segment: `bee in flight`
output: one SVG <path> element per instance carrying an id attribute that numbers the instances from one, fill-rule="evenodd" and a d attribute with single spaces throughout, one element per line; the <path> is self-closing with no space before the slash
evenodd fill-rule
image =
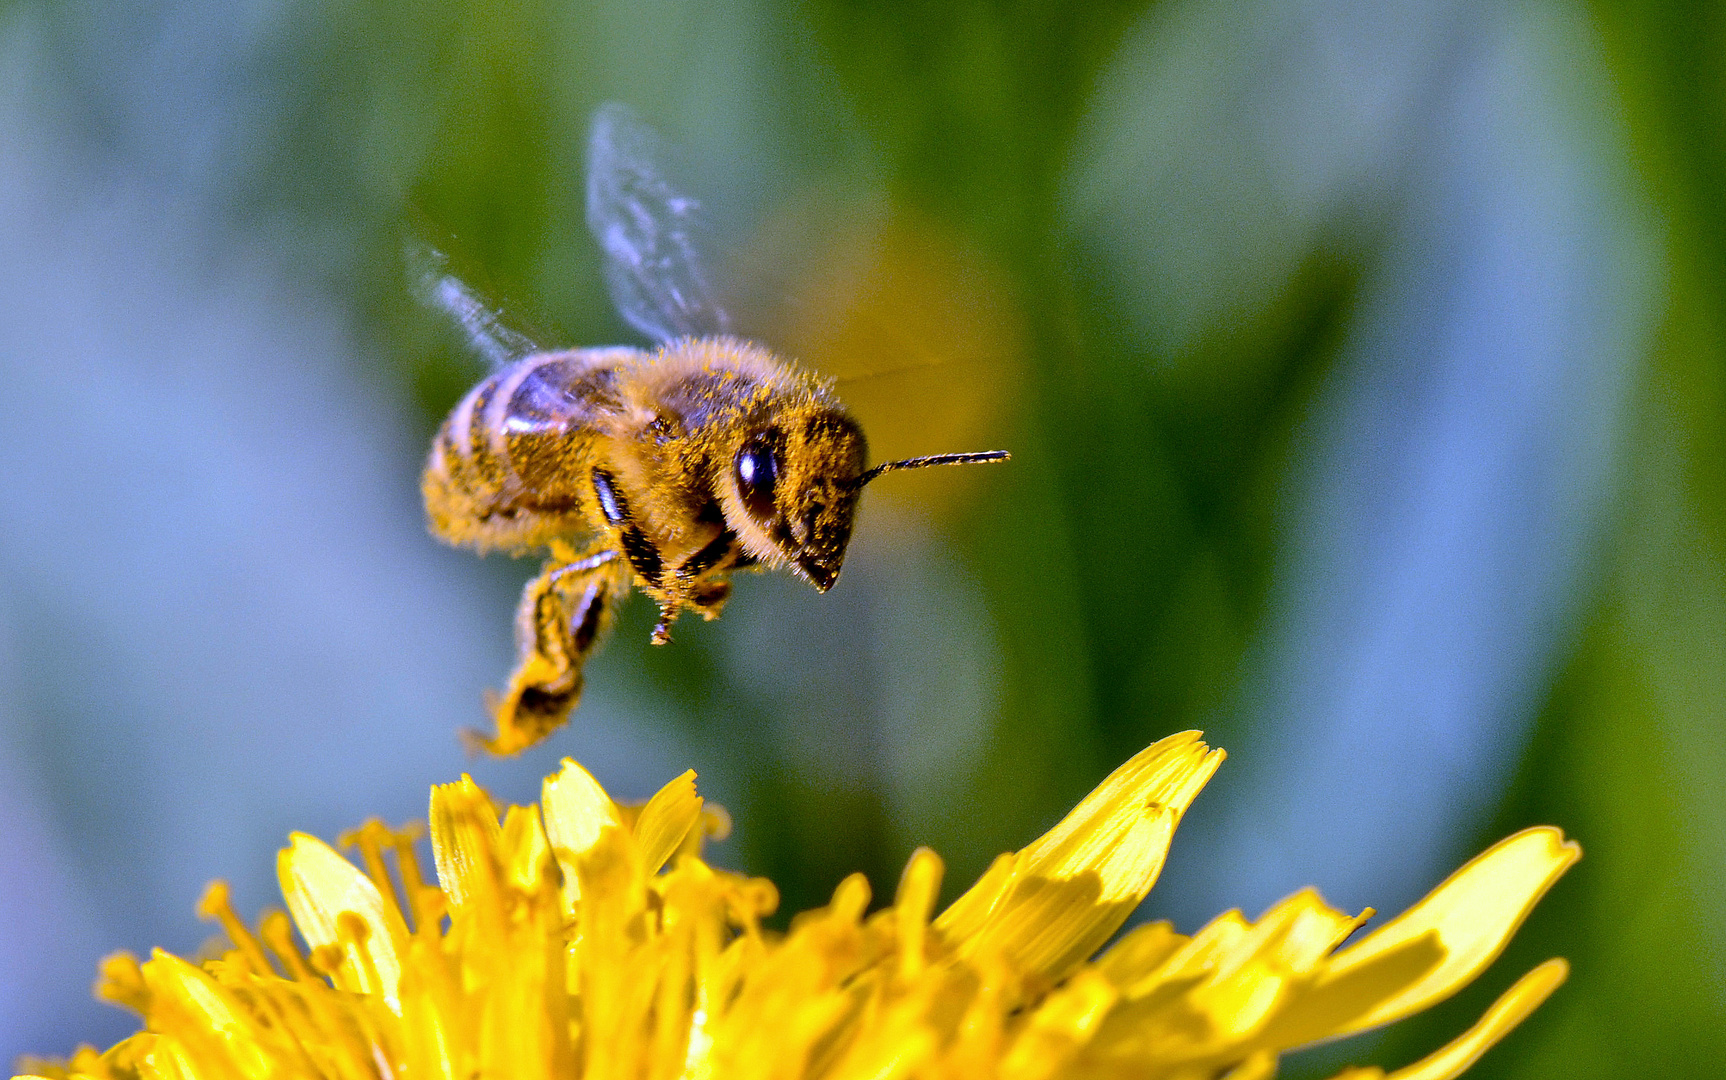
<path id="1" fill-rule="evenodd" d="M 658 344 L 650 350 L 621 346 L 546 351 L 514 329 L 456 278 L 436 251 L 418 254 L 422 296 L 449 314 L 494 369 L 457 404 L 435 437 L 421 483 L 431 531 L 446 542 L 481 552 L 548 553 L 542 572 L 525 586 L 516 617 L 517 661 L 504 692 L 490 700 L 495 735 L 474 740 L 493 754 L 513 754 L 533 745 L 564 723 L 580 699 L 583 669 L 632 583 L 659 604 L 652 642 L 663 645 L 685 607 L 713 620 L 730 596 L 732 572 L 754 567 L 786 568 L 825 593 L 839 577 L 862 488 L 884 472 L 929 466 L 1006 460 L 1006 451 L 910 458 L 867 467 L 865 434 L 824 382 L 751 341 L 733 336 L 692 242 L 698 205 L 664 180 L 657 136 L 626 108 L 613 102 L 596 113 L 588 153 L 587 220 L 602 249 L 609 290 L 622 318 Z"/>

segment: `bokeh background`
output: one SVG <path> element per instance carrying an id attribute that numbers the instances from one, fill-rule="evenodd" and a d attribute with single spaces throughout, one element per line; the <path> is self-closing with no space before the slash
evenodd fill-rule
<path id="1" fill-rule="evenodd" d="M 293 828 L 331 837 L 369 815 L 421 817 L 427 786 L 469 770 L 501 797 L 525 802 L 565 754 L 637 799 L 689 765 L 739 824 L 718 859 L 779 881 L 788 911 L 817 904 L 853 868 L 887 894 L 915 844 L 945 854 L 950 895 L 1000 851 L 1023 845 L 1129 754 L 1168 732 L 1199 726 L 1233 755 L 1184 825 L 1163 880 L 1141 913 L 1190 929 L 1233 905 L 1252 913 L 1309 882 L 1338 906 L 1398 910 L 1491 840 L 1536 821 L 1563 825 L 1588 852 L 1475 991 L 1393 1032 L 1295 1059 L 1284 1075 L 1312 1076 L 1344 1059 L 1404 1064 L 1449 1038 L 1532 962 L 1569 955 L 1573 981 L 1474 1073 L 1483 1077 L 1714 1077 L 1726 1052 L 1726 7 L 1706 2 L 1518 0 L 857 3 L 853 0 L 11 2 L 0 11 L 0 1058 L 120 1038 L 131 1018 L 87 999 L 96 959 L 111 948 L 194 950 L 209 932 L 190 912 L 205 880 L 229 877 L 243 911 L 273 902 L 273 854 Z M 589 673 L 589 697 L 571 727 L 518 761 L 467 760 L 456 737 L 508 669 L 514 594 L 533 567 L 441 549 L 423 533 L 416 476 L 431 431 L 481 369 L 403 280 L 403 239 L 429 229 L 470 277 L 552 345 L 634 341 L 609 307 L 580 204 L 587 118 L 605 99 L 628 101 L 687 155 L 679 168 L 708 208 L 714 266 L 743 329 L 842 379 L 881 456 L 1009 446 L 1010 466 L 901 475 L 872 487 L 842 583 L 825 598 L 783 576 L 747 577 L 720 623 L 683 622 L 670 649 L 646 646 L 652 613 L 638 600 Z"/>

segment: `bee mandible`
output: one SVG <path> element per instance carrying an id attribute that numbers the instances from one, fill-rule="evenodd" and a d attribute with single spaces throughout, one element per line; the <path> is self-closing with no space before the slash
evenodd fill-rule
<path id="1" fill-rule="evenodd" d="M 567 721 L 583 690 L 583 669 L 632 584 L 659 604 L 653 643 L 669 642 L 671 625 L 685 608 L 713 620 L 730 597 L 732 572 L 754 567 L 785 568 L 825 593 L 839 578 L 862 488 L 885 472 L 930 466 L 1007 460 L 1006 451 L 934 455 L 866 466 L 866 436 L 826 383 L 754 342 L 735 336 L 696 250 L 699 204 L 666 182 L 658 136 L 625 107 L 612 102 L 596 111 L 588 152 L 587 221 L 602 250 L 608 288 L 620 315 L 657 346 L 542 350 L 453 275 L 435 250 L 418 254 L 422 297 L 447 313 L 494 369 L 455 406 L 434 439 L 421 484 L 430 528 L 443 541 L 480 552 L 547 553 L 542 572 L 525 585 L 516 616 L 517 660 L 505 690 L 489 702 L 496 734 L 472 740 L 493 754 L 511 755 L 535 744 Z"/>

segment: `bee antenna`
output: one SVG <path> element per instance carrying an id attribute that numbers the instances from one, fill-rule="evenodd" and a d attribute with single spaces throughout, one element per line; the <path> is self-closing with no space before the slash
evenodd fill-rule
<path id="1" fill-rule="evenodd" d="M 859 489 L 879 476 L 888 472 L 942 465 L 988 463 L 1001 462 L 1011 459 L 1008 451 L 997 451 L 944 454 L 896 460 L 880 464 L 864 472 L 853 485 Z"/>

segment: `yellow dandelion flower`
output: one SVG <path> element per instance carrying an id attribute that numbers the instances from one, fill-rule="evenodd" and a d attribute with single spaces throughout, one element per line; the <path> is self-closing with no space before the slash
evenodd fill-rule
<path id="1" fill-rule="evenodd" d="M 859 874 L 841 882 L 828 906 L 798 915 L 783 934 L 761 927 L 778 902 L 773 884 L 709 867 L 700 857 L 702 839 L 724 831 L 723 815 L 703 806 L 689 772 L 639 807 L 619 805 L 575 762 L 546 780 L 540 806 L 498 808 L 470 779 L 434 788 L 428 817 L 438 885 L 423 880 L 410 835 L 371 822 L 346 839 L 361 855 L 357 866 L 314 837 L 296 834 L 278 860 L 286 908 L 248 929 L 213 884 L 200 908 L 223 925 L 232 947 L 201 966 L 159 951 L 144 963 L 122 953 L 105 961 L 98 993 L 141 1014 L 145 1029 L 104 1053 L 83 1048 L 66 1064 L 36 1070 L 79 1078 L 286 1078 L 671 1080 L 1051 1077 L 1270 1078 L 1281 1052 L 1392 1022 L 1448 996 L 1494 960 L 1529 909 L 1580 852 L 1550 827 L 1519 832 L 1470 862 L 1407 913 L 1351 945 L 1343 945 L 1370 915 L 1335 912 L 1310 890 L 1288 897 L 1255 922 L 1230 911 L 1188 938 L 1161 922 L 1138 927 L 1093 959 L 1155 882 L 1179 818 L 1223 758 L 1190 732 L 1162 740 L 1124 764 L 1042 839 L 998 859 L 971 889 L 933 919 L 943 865 L 930 850 L 912 855 L 892 904 L 870 914 L 870 888 Z M 1566 976 L 1563 960 L 1531 970 L 1468 1032 L 1427 1059 L 1389 1075 L 1397 1080 L 1454 1077 L 1537 1006 Z"/>

